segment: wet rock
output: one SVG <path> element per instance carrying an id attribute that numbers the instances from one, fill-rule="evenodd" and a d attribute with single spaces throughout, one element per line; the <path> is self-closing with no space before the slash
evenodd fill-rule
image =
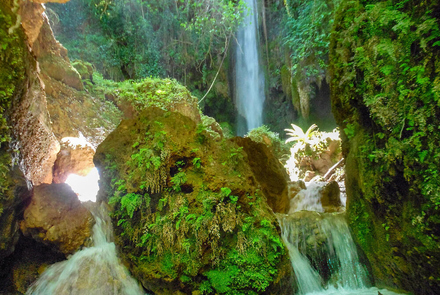
<path id="1" fill-rule="evenodd" d="M 90 171 L 94 168 L 93 158 L 95 151 L 92 145 L 85 140 L 85 138 L 77 138 L 70 137 L 62 139 L 61 143 L 61 149 L 54 164 L 53 181 L 55 183 L 64 183 L 66 180 L 69 174 L 74 174 L 82 176 L 87 176 Z"/>
<path id="2" fill-rule="evenodd" d="M 11 117 L 12 127 L 12 131 L 14 135 L 18 140 L 17 148 L 20 152 L 21 164 L 26 178 L 30 180 L 35 185 L 52 182 L 52 167 L 59 149 L 59 144 L 51 129 L 51 123 L 49 115 L 47 111 L 47 103 L 43 84 L 38 75 L 36 61 L 29 61 L 28 75 L 25 79 L 22 96 L 18 97 L 14 104 Z"/>
<path id="3" fill-rule="evenodd" d="M 338 183 L 334 181 L 330 182 L 324 186 L 321 192 L 322 196 L 321 201 L 323 207 L 326 212 L 336 212 L 340 211 L 340 207 L 342 206 L 340 195 L 340 189 Z"/>
<path id="4" fill-rule="evenodd" d="M 11 294 L 25 294 L 29 287 L 42 273 L 47 267 L 54 263 L 65 259 L 65 255 L 55 252 L 44 244 L 37 242 L 31 238 L 21 236 L 14 253 L 6 260 L 7 266 L 5 265 L 6 268 L 10 274 L 10 281 Z"/>
<path id="5" fill-rule="evenodd" d="M 91 228 L 93 224 L 93 219 L 91 213 L 81 204 L 76 195 L 67 184 L 44 184 L 34 188 L 34 193 L 30 203 L 24 211 L 24 219 L 20 224 L 20 228 L 25 236 L 30 236 L 36 240 L 50 246 L 54 249 L 67 255 L 75 252 L 84 244 L 91 234 Z"/>
<path id="6" fill-rule="evenodd" d="M 288 183 L 289 193 L 289 199 L 294 198 L 296 194 L 302 190 L 308 189 L 307 188 L 304 181 L 300 180 L 297 181 L 291 182 Z"/>
<path id="7" fill-rule="evenodd" d="M 7 152 L 0 150 L 0 222 L 0 261 L 12 253 L 14 250 L 19 237 L 19 227 L 18 222 L 22 208 L 31 195 L 28 185 L 23 175 L 18 166 L 11 167 L 11 157 Z"/>

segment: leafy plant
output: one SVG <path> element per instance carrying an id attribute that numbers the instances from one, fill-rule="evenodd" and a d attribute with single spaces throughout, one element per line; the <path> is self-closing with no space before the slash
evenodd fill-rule
<path id="1" fill-rule="evenodd" d="M 292 124 L 291 123 L 292 129 L 285 129 L 285 130 L 290 137 L 285 141 L 286 143 L 291 142 L 305 143 L 309 142 L 309 140 L 314 134 L 315 129 L 319 128 L 316 124 L 312 124 L 307 130 L 304 134 L 303 130 L 300 127 L 294 124 Z"/>

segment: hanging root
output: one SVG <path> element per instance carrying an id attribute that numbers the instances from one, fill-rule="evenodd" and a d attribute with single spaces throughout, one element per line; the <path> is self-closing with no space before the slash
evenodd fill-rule
<path id="1" fill-rule="evenodd" d="M 13 5 L 14 3 L 14 5 L 11 10 L 16 16 L 16 20 L 15 24 L 8 29 L 8 32 L 10 35 L 13 34 L 16 29 L 20 26 L 21 22 L 21 15 L 20 15 L 17 13 L 20 6 L 19 1 L 21 0 L 14 0 Z"/>

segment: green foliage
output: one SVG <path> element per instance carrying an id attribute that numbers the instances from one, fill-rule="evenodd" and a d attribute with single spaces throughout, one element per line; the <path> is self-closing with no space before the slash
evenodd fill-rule
<path id="1" fill-rule="evenodd" d="M 305 134 L 301 128 L 291 123 L 293 129 L 285 129 L 291 137 L 286 140 L 286 142 L 296 141 L 290 150 L 290 157 L 286 162 L 285 166 L 290 176 L 291 180 L 295 181 L 303 178 L 307 170 L 318 172 L 314 169 L 313 160 L 321 158 L 323 154 L 329 155 L 333 164 L 335 164 L 340 160 L 341 154 L 341 143 L 338 129 L 336 129 L 331 132 L 313 131 L 318 127 L 314 124 L 308 128 Z"/>
<path id="2" fill-rule="evenodd" d="M 0 9 L 0 38 L 1 42 L 0 47 L 0 147 L 5 143 L 10 142 L 9 126 L 5 115 L 11 103 L 12 98 L 16 90 L 16 87 L 24 80 L 24 69 L 23 60 L 25 53 L 20 36 L 20 30 L 16 29 L 10 33 L 9 28 L 15 25 L 16 16 L 9 13 L 4 12 Z"/>
<path id="3" fill-rule="evenodd" d="M 317 0 L 313 1 L 285 0 L 284 2 L 287 13 L 285 21 L 285 37 L 284 42 L 290 50 L 290 82 L 294 88 L 291 94 L 293 99 L 293 104 L 301 113 L 306 119 L 309 114 L 309 100 L 313 93 L 313 89 L 312 84 L 315 83 L 320 87 L 322 81 L 328 77 L 327 70 L 331 27 L 333 23 L 334 13 L 338 6 L 341 0 Z"/>
<path id="4" fill-rule="evenodd" d="M 167 111 L 173 111 L 177 108 L 179 104 L 190 104 L 196 107 L 197 99 L 189 92 L 187 88 L 173 79 L 146 78 L 138 81 L 131 80 L 127 80 L 123 82 L 116 82 L 109 80 L 103 78 L 101 74 L 93 72 L 93 80 L 96 84 L 94 88 L 94 92 L 101 92 L 114 97 L 114 102 L 123 109 L 127 109 L 129 104 L 133 108 L 135 112 L 139 112 L 148 107 L 155 106 Z M 163 135 L 157 134 L 158 137 Z"/>
<path id="5" fill-rule="evenodd" d="M 303 143 L 304 144 L 309 142 L 311 137 L 314 135 L 314 130 L 318 127 L 316 124 L 312 124 L 307 130 L 304 134 L 303 130 L 300 127 L 294 124 L 291 124 L 292 128 L 293 129 L 285 129 L 285 130 L 290 137 L 286 140 L 286 143 L 291 142 Z"/>
<path id="6" fill-rule="evenodd" d="M 285 158 L 289 151 L 289 146 L 285 144 L 284 140 L 281 140 L 279 134 L 270 130 L 268 126 L 264 125 L 259 127 L 251 130 L 245 135 L 253 140 L 253 141 L 263 143 L 272 150 L 277 158 L 280 159 Z"/>
<path id="7" fill-rule="evenodd" d="M 207 72 L 216 64 L 218 54 L 224 53 L 226 41 L 236 29 L 242 18 L 241 13 L 245 7 L 242 3 L 228 0 L 199 2 L 195 1 L 181 1 L 167 0 L 159 2 L 155 1 L 126 0 L 120 1 L 98 0 L 89 1 L 82 0 L 68 3 L 64 5 L 48 4 L 54 15 L 53 19 L 55 27 L 61 41 L 69 50 L 71 57 L 84 60 L 93 63 L 106 77 L 118 80 L 129 79 L 139 79 L 151 76 L 156 77 L 171 76 L 184 83 L 191 72 L 198 71 L 206 76 Z M 210 81 L 203 81 L 201 74 L 199 78 L 207 85 Z"/>
<path id="8" fill-rule="evenodd" d="M 343 2 L 335 20 L 335 29 L 332 36 L 331 55 L 331 70 L 333 74 L 332 91 L 337 94 L 332 98 L 336 119 L 343 127 L 348 138 L 350 153 L 354 153 L 358 164 L 360 195 L 365 205 L 365 209 L 359 208 L 362 217 L 366 209 L 373 207 L 376 215 L 364 219 L 378 219 L 378 224 L 374 228 L 374 234 L 383 233 L 385 243 L 388 239 L 390 244 L 380 243 L 384 248 L 373 249 L 376 254 L 385 255 L 387 260 L 393 258 L 391 247 L 402 248 L 400 252 L 408 261 L 417 260 L 417 265 L 437 262 L 420 259 L 439 256 L 438 244 L 440 240 L 438 229 L 440 225 L 439 213 L 440 187 L 439 169 L 440 139 L 440 94 L 440 81 L 438 67 L 440 63 L 440 30 L 438 25 L 437 4 L 428 1 L 415 5 L 410 1 L 353 1 Z M 359 230 L 358 235 L 360 240 L 371 240 Z M 419 249 L 420 257 L 413 253 L 413 248 Z M 400 231 L 405 231 L 405 237 L 401 237 Z M 349 211 L 359 209 L 349 206 Z M 417 267 L 411 263 L 409 267 Z"/>
<path id="9" fill-rule="evenodd" d="M 140 271 L 145 278 L 153 280 L 164 279 L 181 284 L 186 288 L 206 294 L 257 294 L 265 291 L 279 275 L 278 267 L 285 253 L 273 214 L 267 209 L 266 201 L 255 188 L 239 177 L 231 177 L 232 173 L 243 173 L 243 162 L 244 152 L 231 141 L 213 139 L 205 129 L 199 130 L 194 122 L 186 117 L 181 116 L 182 121 L 176 121 L 177 114 L 170 115 L 160 109 L 150 108 L 142 113 L 146 118 L 135 122 L 135 127 L 123 131 L 131 134 L 128 144 L 122 146 L 126 151 L 113 150 L 105 160 L 104 176 L 111 180 L 108 191 L 113 209 L 112 217 L 115 225 L 116 239 L 122 247 L 127 259 L 135 265 L 134 272 Z M 201 144 L 198 138 L 203 133 L 206 140 Z M 158 159 L 157 166 L 152 159 Z M 228 165 L 222 166 L 224 160 Z"/>
<path id="10" fill-rule="evenodd" d="M 13 184 L 10 177 L 10 171 L 12 168 L 12 160 L 9 154 L 0 149 L 0 217 L 1 217 L 5 208 L 10 206 L 13 200 L 13 191 L 10 190 Z"/>

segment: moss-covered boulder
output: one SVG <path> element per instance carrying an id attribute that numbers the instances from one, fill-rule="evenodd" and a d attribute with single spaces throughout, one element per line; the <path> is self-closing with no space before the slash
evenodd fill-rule
<path id="1" fill-rule="evenodd" d="M 259 190 L 259 182 L 254 176 L 243 149 L 233 141 L 211 136 L 212 131 L 177 112 L 168 112 L 155 107 L 150 107 L 141 112 L 138 118 L 124 121 L 98 148 L 94 160 L 101 174 L 99 198 L 109 202 L 113 207 L 112 215 L 115 227 L 116 241 L 131 272 L 148 289 L 158 294 L 290 294 L 292 286 L 289 282 L 291 269 L 286 250 L 281 240 L 276 218 L 268 205 L 263 191 Z"/>
<path id="2" fill-rule="evenodd" d="M 346 181 L 348 218 L 355 237 L 371 262 L 377 284 L 397 286 L 411 291 L 415 294 L 440 294 L 440 128 L 440 52 L 439 5 L 438 1 L 409 2 L 405 1 L 383 1 L 343 1 L 337 13 L 331 46 L 332 97 L 333 111 L 343 133 L 343 150 L 346 161 Z"/>

